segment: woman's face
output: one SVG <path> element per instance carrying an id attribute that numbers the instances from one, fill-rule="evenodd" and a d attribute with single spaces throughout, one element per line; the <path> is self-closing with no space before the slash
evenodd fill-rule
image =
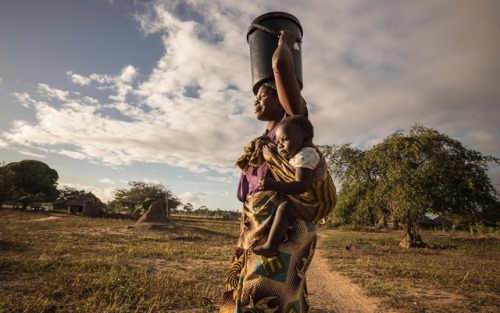
<path id="1" fill-rule="evenodd" d="M 280 103 L 275 91 L 268 87 L 264 85 L 259 88 L 254 105 L 254 112 L 257 119 L 261 121 L 270 121 L 279 119 L 284 115 L 284 111 Z"/>

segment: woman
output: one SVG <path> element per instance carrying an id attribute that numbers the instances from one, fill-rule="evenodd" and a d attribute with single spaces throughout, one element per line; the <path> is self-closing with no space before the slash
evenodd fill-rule
<path id="1" fill-rule="evenodd" d="M 252 248 L 266 241 L 276 208 L 284 200 L 273 192 L 260 190 L 259 183 L 260 178 L 272 177 L 268 170 L 267 165 L 254 154 L 259 137 L 245 147 L 245 154 L 236 162 L 244 170 L 239 181 L 238 198 L 244 203 L 243 207 L 240 236 L 227 279 L 220 312 L 308 312 L 308 307 L 305 274 L 315 251 L 316 239 L 316 232 L 312 223 L 299 219 L 293 221 L 284 239 L 280 242 L 277 255 L 269 258 L 252 253 Z M 295 77 L 292 51 L 296 38 L 290 31 L 281 31 L 278 41 L 278 45 L 273 55 L 272 63 L 275 81 L 275 88 L 272 83 L 264 84 L 259 88 L 254 108 L 256 118 L 266 123 L 265 137 L 274 142 L 276 138 L 275 132 L 277 124 L 284 118 L 291 115 L 307 115 L 307 109 L 302 99 L 299 86 Z"/>

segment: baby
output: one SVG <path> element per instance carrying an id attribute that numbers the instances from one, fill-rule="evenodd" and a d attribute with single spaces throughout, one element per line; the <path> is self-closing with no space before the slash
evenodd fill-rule
<path id="1" fill-rule="evenodd" d="M 280 181 L 267 178 L 259 180 L 259 186 L 262 191 L 266 190 L 275 191 L 282 194 L 288 195 L 287 200 L 283 202 L 278 206 L 270 231 L 267 242 L 256 246 L 253 249 L 254 253 L 267 257 L 277 255 L 279 243 L 285 235 L 293 219 L 301 218 L 310 221 L 315 217 L 315 208 L 307 207 L 303 207 L 300 201 L 294 201 L 294 195 L 302 194 L 310 190 L 311 184 L 317 182 L 325 180 L 327 175 L 326 163 L 313 145 L 312 140 L 314 135 L 313 126 L 306 116 L 297 115 L 284 118 L 276 127 L 276 142 L 277 146 L 269 142 L 264 145 L 271 150 L 276 149 L 281 157 L 287 160 L 294 170 L 295 177 L 295 181 Z"/>

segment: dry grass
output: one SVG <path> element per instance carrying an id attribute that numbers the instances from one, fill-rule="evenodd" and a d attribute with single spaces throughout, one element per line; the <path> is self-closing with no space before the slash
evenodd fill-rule
<path id="1" fill-rule="evenodd" d="M 0 210 L 0 312 L 166 312 L 197 308 L 202 311 L 213 311 L 220 298 L 225 277 L 239 228 L 238 223 L 210 221 L 210 226 L 200 222 L 195 225 L 190 221 L 176 220 L 167 228 L 130 228 L 132 221 L 93 219 L 71 216 L 55 218 L 33 213 Z"/>
<path id="2" fill-rule="evenodd" d="M 29 212 L 0 210 L 0 313 L 31 312 L 119 313 L 124 312 L 212 312 L 217 309 L 229 263 L 239 233 L 239 222 L 173 218 L 172 226 L 155 228 L 129 227 L 135 222 L 127 221 L 66 216 L 57 217 Z M 369 232 L 330 230 L 320 229 L 322 256 L 330 258 L 332 268 L 349 277 L 364 288 L 367 294 L 382 299 L 384 305 L 401 312 L 500 312 L 500 240 L 498 235 L 474 235 L 466 233 L 423 232 L 423 239 L 435 249 L 406 250 L 398 247 L 402 232 Z M 352 243 L 350 252 L 344 248 Z"/>
<path id="3" fill-rule="evenodd" d="M 385 305 L 402 312 L 500 312 L 500 237 L 494 234 L 474 235 L 467 233 L 454 233 L 423 231 L 421 236 L 432 248 L 418 249 L 402 249 L 397 246 L 403 235 L 402 231 L 386 232 L 371 232 L 328 230 L 322 232 L 321 248 L 325 251 L 324 256 L 328 257 L 332 268 L 350 277 L 355 282 L 362 285 L 368 295 L 380 297 Z M 348 251 L 345 247 L 351 244 L 351 248 Z"/>

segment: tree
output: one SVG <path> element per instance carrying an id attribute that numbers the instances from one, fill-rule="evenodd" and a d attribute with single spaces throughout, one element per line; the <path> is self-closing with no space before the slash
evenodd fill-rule
<path id="1" fill-rule="evenodd" d="M 455 214 L 468 217 L 474 222 L 478 222 L 483 213 L 491 212 L 491 208 L 498 208 L 497 192 L 494 188 L 487 174 L 488 163 L 493 162 L 499 164 L 499 159 L 491 156 L 484 156 L 479 152 L 466 148 L 458 141 L 436 131 L 419 125 L 414 125 L 406 136 L 401 130 L 396 132 L 367 151 L 356 150 L 349 145 L 336 149 L 324 149 L 331 166 L 336 161 L 347 165 L 341 171 L 342 185 L 340 190 L 338 208 L 342 216 L 352 220 L 372 223 L 379 218 L 392 218 L 405 227 L 405 239 L 400 243 L 403 247 L 425 246 L 420 236 L 418 229 L 419 221 L 428 213 L 443 215 Z"/>
<path id="2" fill-rule="evenodd" d="M 29 205 L 35 204 L 35 206 L 42 202 L 51 202 L 55 200 L 60 192 L 57 189 L 57 181 L 59 177 L 57 171 L 51 168 L 46 164 L 40 161 L 34 160 L 22 160 L 24 161 L 10 163 L 5 166 L 6 169 L 12 171 L 13 175 L 13 182 L 14 188 L 12 196 L 12 200 L 22 202 L 24 210 Z"/>
<path id="3" fill-rule="evenodd" d="M 59 190 L 59 195 L 57 199 L 58 200 L 62 200 L 66 201 L 72 199 L 82 196 L 86 194 L 86 191 L 82 189 L 83 190 L 80 190 L 66 186 Z"/>
<path id="4" fill-rule="evenodd" d="M 198 215 L 208 215 L 209 213 L 209 209 L 204 205 L 201 206 L 194 212 Z"/>
<path id="5" fill-rule="evenodd" d="M 189 214 L 193 209 L 193 205 L 190 203 L 186 203 L 183 207 L 184 210 Z"/>
<path id="6" fill-rule="evenodd" d="M 152 203 L 156 201 L 164 201 L 168 198 L 168 208 L 173 209 L 180 205 L 180 200 L 176 197 L 162 184 L 148 183 L 137 181 L 129 181 L 128 183 L 131 188 L 129 189 L 118 189 L 115 195 L 116 205 L 134 211 L 146 211 Z M 167 216 L 171 215 L 166 212 Z"/>
<path id="7" fill-rule="evenodd" d="M 14 173 L 10 169 L 5 166 L 1 166 L 3 167 L 0 167 L 0 207 L 6 201 L 12 199 L 13 196 L 15 191 L 14 184 Z"/>
<path id="8" fill-rule="evenodd" d="M 345 144 L 341 146 L 320 146 L 328 165 L 329 171 L 332 175 L 339 193 L 338 202 L 335 209 L 329 218 L 332 222 L 341 224 L 358 223 L 368 223 L 373 224 L 379 214 L 376 210 L 377 207 L 366 201 L 358 201 L 361 199 L 368 198 L 370 188 L 368 186 L 373 186 L 373 181 L 371 178 L 374 168 L 367 164 L 363 163 L 365 152 L 358 149 L 353 148 L 351 144 Z"/>

